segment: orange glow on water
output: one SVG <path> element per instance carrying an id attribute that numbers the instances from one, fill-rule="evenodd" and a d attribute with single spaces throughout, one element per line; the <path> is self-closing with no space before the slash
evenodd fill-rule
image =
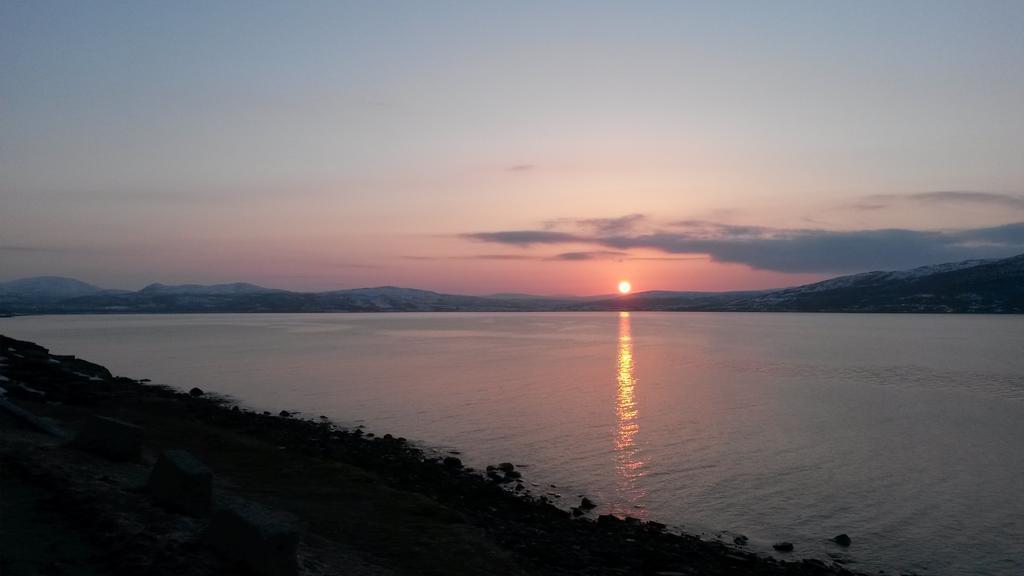
<path id="1" fill-rule="evenodd" d="M 616 423 L 615 436 L 616 468 L 621 502 L 632 504 L 632 508 L 612 511 L 621 514 L 642 517 L 644 512 L 640 504 L 645 492 L 638 482 L 644 474 L 644 462 L 641 456 L 636 437 L 639 431 L 639 412 L 636 397 L 636 379 L 632 337 L 629 312 L 620 312 L 618 332 L 617 365 Z"/>

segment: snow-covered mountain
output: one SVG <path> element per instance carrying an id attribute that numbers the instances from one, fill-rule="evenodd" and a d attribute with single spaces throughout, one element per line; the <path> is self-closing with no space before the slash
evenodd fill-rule
<path id="1" fill-rule="evenodd" d="M 1024 254 L 1011 258 L 995 260 L 973 260 L 922 267 L 901 271 L 878 271 L 840 277 L 816 283 L 772 292 L 755 297 L 732 302 L 719 309 L 737 311 L 810 311 L 833 312 L 925 312 L 1024 313 Z"/>
<path id="2" fill-rule="evenodd" d="M 785 297 L 859 287 L 875 286 L 897 281 L 906 281 L 923 278 L 931 275 L 955 271 L 993 262 L 997 260 L 976 259 L 952 263 L 946 263 L 898 271 L 875 271 L 839 277 L 815 283 L 773 292 L 773 296 Z"/>
<path id="3" fill-rule="evenodd" d="M 0 298 L 12 299 L 16 298 L 28 301 L 57 301 L 69 298 L 103 293 L 105 290 L 96 286 L 71 278 L 55 276 L 41 276 L 0 283 Z"/>

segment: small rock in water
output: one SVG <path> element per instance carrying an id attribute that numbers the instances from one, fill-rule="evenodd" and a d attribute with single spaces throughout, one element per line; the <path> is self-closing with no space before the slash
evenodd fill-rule
<path id="1" fill-rule="evenodd" d="M 790 552 L 794 550 L 794 545 L 789 542 L 779 542 L 772 545 L 773 549 L 780 552 Z"/>
<path id="2" fill-rule="evenodd" d="M 748 537 L 744 535 L 738 535 L 733 538 L 734 544 L 741 546 L 745 546 L 749 541 Z"/>
<path id="3" fill-rule="evenodd" d="M 205 394 L 203 390 L 197 387 L 192 387 L 189 392 L 189 395 L 193 397 L 199 397 L 204 395 Z"/>
<path id="4" fill-rule="evenodd" d="M 279 413 L 279 417 L 287 418 L 292 416 L 292 414 L 287 411 L 283 410 L 282 409 Z"/>
<path id="5" fill-rule="evenodd" d="M 496 467 L 504 473 L 507 474 L 514 471 L 515 467 L 512 463 L 508 462 L 503 462 Z"/>
<path id="6" fill-rule="evenodd" d="M 444 458 L 443 462 L 444 466 L 454 469 L 459 469 L 463 467 L 462 461 L 458 458 L 453 456 L 449 456 Z"/>
<path id="7" fill-rule="evenodd" d="M 847 534 L 843 533 L 832 538 L 831 540 L 835 543 L 841 546 L 847 547 L 851 545 L 852 541 L 850 537 Z"/>
<path id="8" fill-rule="evenodd" d="M 579 506 L 582 510 L 590 510 L 596 508 L 596 504 L 587 497 L 583 497 Z"/>

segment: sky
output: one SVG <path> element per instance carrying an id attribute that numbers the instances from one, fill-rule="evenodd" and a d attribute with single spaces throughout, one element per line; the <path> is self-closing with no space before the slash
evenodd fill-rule
<path id="1" fill-rule="evenodd" d="M 1024 254 L 1024 2 L 779 2 L 64 2 L 0 1 L 0 280 L 47 274 L 70 276 L 106 287 L 139 288 L 149 283 L 249 282 L 301 291 L 396 285 L 459 293 L 595 294 L 612 292 L 620 279 L 629 279 L 637 290 L 721 290 L 784 287 L 848 273 Z"/>

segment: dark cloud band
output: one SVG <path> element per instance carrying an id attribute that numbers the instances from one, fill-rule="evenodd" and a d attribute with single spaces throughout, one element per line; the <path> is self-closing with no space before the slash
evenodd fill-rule
<path id="1" fill-rule="evenodd" d="M 953 231 L 924 231 L 901 229 L 838 231 L 815 229 L 784 229 L 729 225 L 703 221 L 682 221 L 666 229 L 644 234 L 604 234 L 580 235 L 542 230 L 525 230 L 468 234 L 464 236 L 478 241 L 526 247 L 536 244 L 590 244 L 613 250 L 625 257 L 629 249 L 648 249 L 670 254 L 705 254 L 717 262 L 743 264 L 758 269 L 795 273 L 840 273 L 882 269 L 898 269 L 967 259 L 1008 257 L 1024 252 L 1024 222 L 995 227 Z M 607 254 L 604 251 L 564 253 L 562 260 L 594 259 L 594 254 Z"/>

